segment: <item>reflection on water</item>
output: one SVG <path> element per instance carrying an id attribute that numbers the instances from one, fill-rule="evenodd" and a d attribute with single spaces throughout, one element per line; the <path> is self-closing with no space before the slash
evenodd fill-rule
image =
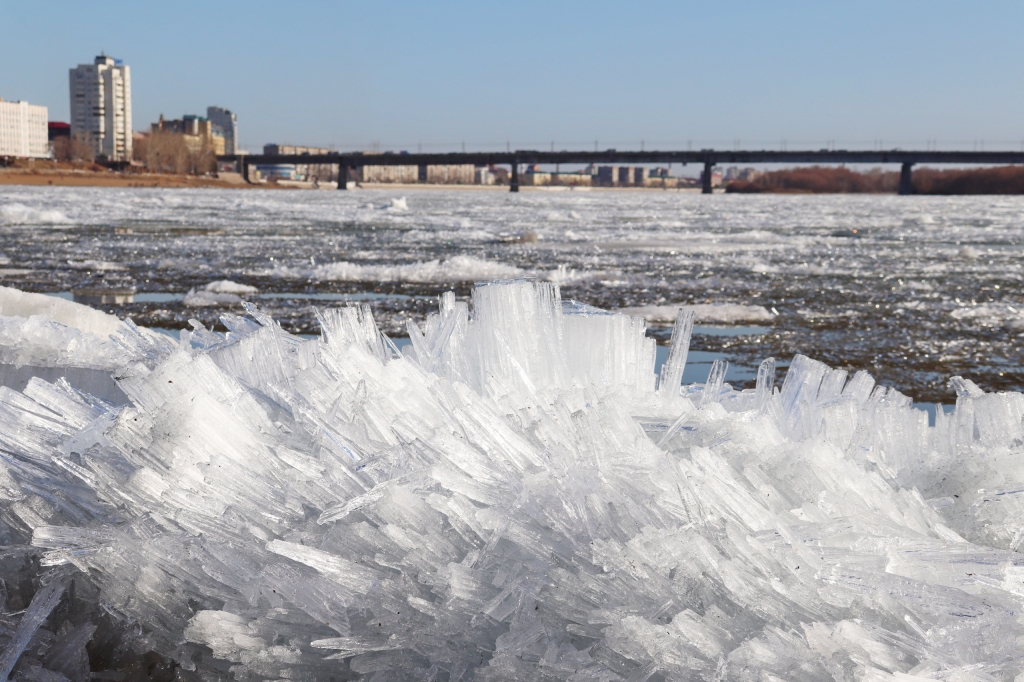
<path id="1" fill-rule="evenodd" d="M 70 292 L 74 302 L 92 306 L 101 305 L 121 305 L 131 303 L 135 300 L 136 293 L 134 288 L 82 288 L 80 289 L 74 289 Z"/>

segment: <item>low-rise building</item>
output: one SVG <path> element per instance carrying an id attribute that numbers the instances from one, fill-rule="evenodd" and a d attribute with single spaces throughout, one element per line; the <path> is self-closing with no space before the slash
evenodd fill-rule
<path id="1" fill-rule="evenodd" d="M 551 184 L 551 173 L 542 171 L 538 164 L 530 164 L 525 168 L 525 172 L 520 174 L 520 184 L 524 186 L 545 186 Z"/>
<path id="2" fill-rule="evenodd" d="M 0 156 L 8 156 L 30 158 L 44 158 L 49 156 L 48 131 L 48 111 L 46 106 L 32 105 L 23 101 L 11 102 L 0 99 Z"/>
<path id="3" fill-rule="evenodd" d="M 551 184 L 558 186 L 567 186 L 571 187 L 578 186 L 591 186 L 593 183 L 593 176 L 585 172 L 557 172 L 551 174 Z"/>
<path id="4" fill-rule="evenodd" d="M 290 164 L 260 164 L 255 166 L 255 169 L 258 174 L 258 178 L 270 180 L 276 179 L 291 180 L 305 180 L 304 175 L 300 174 L 296 165 Z"/>
<path id="5" fill-rule="evenodd" d="M 649 187 L 667 189 L 672 189 L 695 186 L 699 186 L 699 181 L 693 178 L 677 177 L 672 176 L 670 169 L 663 167 L 657 167 L 649 170 L 648 176 L 645 181 L 644 186 Z"/>
<path id="6" fill-rule="evenodd" d="M 510 185 L 511 171 L 507 166 L 490 165 L 488 169 L 489 174 L 494 178 L 494 182 L 491 184 L 504 185 Z"/>
<path id="7" fill-rule="evenodd" d="M 625 166 L 599 166 L 595 175 L 593 183 L 595 185 L 605 187 L 626 187 L 635 185 L 634 179 L 637 171 L 642 169 Z"/>
<path id="8" fill-rule="evenodd" d="M 326 148 L 296 145 L 285 145 L 273 143 L 264 145 L 264 155 L 313 155 L 337 153 L 337 150 Z"/>
<path id="9" fill-rule="evenodd" d="M 415 184 L 418 180 L 418 166 L 361 166 L 354 170 L 354 179 L 360 182 L 390 184 Z"/>
<path id="10" fill-rule="evenodd" d="M 733 166 L 726 169 L 723 175 L 723 182 L 730 182 L 735 180 L 746 181 L 754 181 L 761 173 L 756 169 L 751 167 L 743 168 Z"/>
<path id="11" fill-rule="evenodd" d="M 70 123 L 54 121 L 49 121 L 47 125 L 48 141 L 52 143 L 55 139 L 63 137 L 71 137 L 71 128 Z"/>
<path id="12" fill-rule="evenodd" d="M 277 178 L 292 180 L 302 180 L 316 182 L 337 180 L 337 164 L 294 164 L 289 166 L 279 165 L 265 167 L 276 170 L 261 171 L 260 176 L 268 179 Z M 318 154 L 337 154 L 338 151 L 324 146 L 308 146 L 301 144 L 280 144 L 272 142 L 263 146 L 263 155 L 268 156 L 310 156 Z M 291 174 L 285 173 L 284 168 L 291 168 Z M 349 180 L 354 179 L 349 174 Z"/>
<path id="13" fill-rule="evenodd" d="M 337 164 L 295 164 L 290 166 L 293 170 L 292 174 L 288 177 L 277 172 L 268 175 L 261 172 L 261 177 L 299 180 L 301 181 L 322 182 L 337 181 Z M 335 149 L 310 146 L 271 143 L 264 145 L 263 155 L 320 155 L 338 153 Z M 359 178 L 350 171 L 349 180 L 359 181 Z M 279 165 L 274 168 L 285 168 Z"/>
<path id="14" fill-rule="evenodd" d="M 520 185 L 531 186 L 589 186 L 593 184 L 593 178 L 589 170 L 564 172 L 558 171 L 543 171 L 539 165 L 534 164 L 527 167 L 520 177 Z"/>
<path id="15" fill-rule="evenodd" d="M 420 182 L 419 167 L 415 165 L 363 165 L 354 170 L 350 178 L 359 182 L 372 183 L 401 183 L 412 184 Z M 450 165 L 428 165 L 425 182 L 429 184 L 475 184 L 477 177 L 477 168 L 471 164 L 454 164 Z"/>
<path id="16" fill-rule="evenodd" d="M 474 184 L 481 185 L 494 185 L 496 182 L 496 178 L 491 168 L 484 166 L 475 167 L 474 174 Z"/>
<path id="17" fill-rule="evenodd" d="M 427 183 L 432 184 L 463 184 L 470 185 L 474 184 L 476 167 L 472 164 L 452 164 L 450 165 L 436 165 L 428 166 L 427 173 Z"/>

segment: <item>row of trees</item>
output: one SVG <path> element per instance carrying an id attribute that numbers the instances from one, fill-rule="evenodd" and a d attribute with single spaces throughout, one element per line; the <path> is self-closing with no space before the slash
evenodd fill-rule
<path id="1" fill-rule="evenodd" d="M 733 181 L 726 186 L 726 191 L 733 193 L 895 193 L 899 182 L 899 173 L 875 169 L 866 173 L 859 173 L 843 167 L 825 167 L 816 166 L 767 172 L 750 181 Z"/>
<path id="2" fill-rule="evenodd" d="M 216 160 L 215 153 L 211 145 L 207 143 L 199 144 L 194 136 L 188 137 L 180 133 L 166 132 L 155 132 L 135 139 L 133 146 L 133 161 L 140 163 L 150 172 L 180 174 L 202 174 L 212 172 L 216 169 Z M 95 155 L 91 145 L 77 138 L 71 137 L 58 137 L 52 143 L 55 160 L 63 162 L 94 162 Z"/>
<path id="3" fill-rule="evenodd" d="M 843 167 L 823 167 L 815 166 L 766 172 L 752 181 L 734 181 L 727 185 L 726 191 L 736 193 L 895 193 L 899 183 L 899 172 L 875 170 L 859 173 Z M 937 170 L 928 168 L 913 170 L 912 185 L 916 194 L 953 195 L 970 194 L 1024 194 L 1024 166 L 1007 166 L 991 168 Z"/>
<path id="4" fill-rule="evenodd" d="M 938 170 L 927 168 L 914 171 L 912 183 L 916 194 L 952 195 L 983 194 L 1024 194 L 1024 166 L 1007 166 L 991 168 Z"/>
<path id="5" fill-rule="evenodd" d="M 94 152 L 90 144 L 78 139 L 70 137 L 58 137 L 52 141 L 53 152 L 55 160 L 63 162 L 92 162 L 94 159 Z"/>
<path id="6" fill-rule="evenodd" d="M 214 150 L 210 144 L 206 143 L 199 144 L 194 136 L 187 137 L 183 134 L 171 132 L 153 132 L 141 138 L 137 138 L 133 147 L 133 159 L 140 162 L 150 171 L 163 173 L 186 174 L 202 174 L 216 171 L 216 158 Z"/>

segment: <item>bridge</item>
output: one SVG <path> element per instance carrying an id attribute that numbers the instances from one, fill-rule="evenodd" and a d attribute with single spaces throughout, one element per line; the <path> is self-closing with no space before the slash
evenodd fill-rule
<path id="1" fill-rule="evenodd" d="M 428 165 L 473 165 L 477 166 L 510 165 L 510 191 L 519 192 L 519 166 L 525 164 L 671 164 L 703 164 L 702 191 L 709 194 L 712 190 L 712 170 L 715 165 L 731 164 L 900 164 L 901 171 L 898 194 L 913 194 L 912 167 L 918 164 L 993 165 L 1024 164 L 1024 151 L 936 151 L 892 150 L 860 151 L 838 150 L 772 151 L 768 150 L 726 151 L 707 149 L 696 151 L 621 151 L 610 149 L 602 151 L 550 151 L 520 150 L 501 152 L 406 153 L 344 153 L 281 155 L 232 155 L 218 156 L 218 161 L 240 163 L 242 176 L 249 181 L 249 166 L 286 164 L 319 165 L 339 165 L 339 178 L 348 177 L 349 169 L 365 166 L 417 166 L 419 182 L 426 182 Z M 346 189 L 347 182 L 339 181 L 338 189 Z"/>

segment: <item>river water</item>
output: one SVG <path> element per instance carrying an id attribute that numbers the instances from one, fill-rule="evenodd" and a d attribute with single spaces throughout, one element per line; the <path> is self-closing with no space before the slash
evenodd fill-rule
<path id="1" fill-rule="evenodd" d="M 702 304 L 712 317 L 695 331 L 692 381 L 713 356 L 731 360 L 730 382 L 746 384 L 761 358 L 776 356 L 781 374 L 794 353 L 804 353 L 841 369 L 864 369 L 918 401 L 953 401 L 945 379 L 960 373 L 987 390 L 1024 390 L 1024 262 L 1024 197 L 783 196 L 700 195 L 670 191 L 558 191 L 404 190 L 308 191 L 0 187 L 0 284 L 103 303 L 98 306 L 146 325 L 175 329 L 194 317 L 211 326 L 225 310 L 239 310 L 237 299 L 216 303 L 187 293 L 224 279 L 257 289 L 245 296 L 297 333 L 316 333 L 315 308 L 355 301 L 368 303 L 383 331 L 404 337 L 406 320 L 421 320 L 447 289 L 467 298 L 475 281 L 532 277 L 559 282 L 563 296 L 608 309 L 626 308 L 649 316 L 652 336 L 667 340 L 675 306 Z M 132 289 L 135 294 L 100 300 L 95 290 Z"/>

